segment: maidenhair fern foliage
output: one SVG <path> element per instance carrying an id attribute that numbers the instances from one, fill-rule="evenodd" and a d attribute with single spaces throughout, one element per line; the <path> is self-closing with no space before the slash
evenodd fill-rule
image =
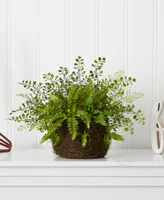
<path id="1" fill-rule="evenodd" d="M 110 143 L 111 139 L 118 140 L 123 140 L 123 137 L 117 133 L 118 128 L 122 128 L 127 132 L 134 133 L 134 121 L 143 124 L 145 123 L 145 119 L 141 110 L 135 110 L 135 106 L 131 103 L 136 99 L 142 97 L 143 95 L 139 93 L 133 93 L 128 89 L 136 80 L 133 78 L 125 76 L 123 71 L 117 72 L 113 76 L 109 75 L 108 78 L 103 78 L 103 71 L 102 69 L 107 59 L 99 57 L 92 65 L 92 69 L 88 72 L 85 71 L 84 66 L 84 60 L 79 55 L 74 64 L 74 70 L 70 73 L 66 67 L 60 67 L 58 71 L 58 75 L 54 76 L 52 73 L 44 74 L 42 82 L 30 81 L 23 81 L 19 84 L 29 91 L 25 94 L 18 94 L 17 96 L 23 97 L 25 100 L 19 108 L 15 110 L 12 110 L 10 120 L 20 123 L 19 129 L 27 128 L 27 129 L 32 130 L 35 128 L 41 132 L 46 132 L 41 141 L 42 143 L 49 139 L 53 141 L 56 146 L 60 141 L 60 137 L 58 134 L 58 130 L 65 122 L 67 125 L 73 141 L 76 137 L 81 137 L 83 147 L 87 145 L 87 140 L 90 136 L 89 131 L 91 122 L 99 124 L 105 127 L 106 133 L 104 136 L 104 142 L 108 144 Z M 78 127 L 79 121 L 81 121 L 85 124 L 86 130 L 82 133 L 80 133 Z"/>

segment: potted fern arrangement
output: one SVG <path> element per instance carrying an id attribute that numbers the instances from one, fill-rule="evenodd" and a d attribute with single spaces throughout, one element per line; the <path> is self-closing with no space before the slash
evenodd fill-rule
<path id="1" fill-rule="evenodd" d="M 105 156 L 110 146 L 112 139 L 117 140 L 124 140 L 122 136 L 117 133 L 118 129 L 122 128 L 127 132 L 134 133 L 134 121 L 143 124 L 145 123 L 145 119 L 141 110 L 135 110 L 135 107 L 132 103 L 134 100 L 143 96 L 141 93 L 133 93 L 128 90 L 128 86 L 133 84 L 136 80 L 133 78 L 124 76 L 124 71 L 117 72 L 112 76 L 109 75 L 108 78 L 102 78 L 103 72 L 102 68 L 107 59 L 99 57 L 92 65 L 92 69 L 88 72 L 85 71 L 84 66 L 84 60 L 79 55 L 74 64 L 74 70 L 70 73 L 66 67 L 60 67 L 56 76 L 52 73 L 44 74 L 42 82 L 30 81 L 22 81 L 20 84 L 30 92 L 23 94 L 18 94 L 18 96 L 23 97 L 25 100 L 19 108 L 15 110 L 12 110 L 10 120 L 20 123 L 19 129 L 27 128 L 31 131 L 35 128 L 41 132 L 45 133 L 41 140 L 41 143 L 51 139 L 54 151 L 58 156 L 69 158 L 99 158 Z"/>

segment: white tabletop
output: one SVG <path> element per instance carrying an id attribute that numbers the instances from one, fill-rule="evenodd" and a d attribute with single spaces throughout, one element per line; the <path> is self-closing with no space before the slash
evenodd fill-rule
<path id="1" fill-rule="evenodd" d="M 164 155 L 157 155 L 151 150 L 110 150 L 108 154 L 105 158 L 97 159 L 84 160 L 72 159 L 67 159 L 61 158 L 57 156 L 49 149 L 26 149 L 28 150 L 22 149 L 12 150 L 11 152 L 7 153 L 0 153 L 0 167 L 15 166 L 52 166 L 56 167 L 63 166 L 61 167 L 78 166 L 85 167 L 90 166 L 94 167 L 99 166 L 107 166 L 111 167 L 118 166 L 123 166 L 127 167 L 132 166 L 156 166 L 163 167 L 164 165 Z"/>

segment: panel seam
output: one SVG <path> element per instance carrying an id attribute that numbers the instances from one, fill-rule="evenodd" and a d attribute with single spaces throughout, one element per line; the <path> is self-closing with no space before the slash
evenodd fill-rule
<path id="1" fill-rule="evenodd" d="M 128 0 L 124 0 L 124 70 L 125 76 L 128 76 Z M 125 141 L 124 139 L 124 149 L 127 149 L 128 147 L 128 137 L 126 131 L 124 134 Z M 127 90 L 126 91 L 127 93 Z"/>
<path id="2" fill-rule="evenodd" d="M 70 60 L 70 0 L 66 0 L 65 7 L 65 14 L 66 12 L 65 17 L 65 66 L 67 66 L 69 70 L 71 69 Z"/>
<path id="3" fill-rule="evenodd" d="M 99 55 L 99 0 L 96 0 L 95 5 L 95 45 L 96 43 L 95 48 L 95 55 L 97 59 Z"/>
<path id="4" fill-rule="evenodd" d="M 38 56 L 37 65 L 37 77 L 38 81 L 41 81 L 41 68 L 42 62 L 41 58 L 42 48 L 42 0 L 38 0 L 38 40 L 37 42 L 38 54 L 37 58 Z M 41 147 L 40 142 L 41 136 L 40 138 L 40 133 L 41 132 L 37 131 L 37 143 L 36 148 L 40 148 Z"/>
<path id="5" fill-rule="evenodd" d="M 153 102 L 155 103 L 156 99 L 157 101 L 158 95 L 158 72 L 157 68 L 158 66 L 158 10 L 159 2 L 158 0 L 154 0 L 154 14 L 153 18 L 154 22 L 153 33 L 153 75 L 154 73 L 153 78 Z"/>
<path id="6" fill-rule="evenodd" d="M 7 33 L 8 37 L 7 42 L 8 43 L 7 46 L 7 62 L 8 70 L 7 68 L 8 72 L 8 95 L 7 100 L 8 98 L 7 106 L 8 104 L 7 113 L 7 117 L 9 112 L 10 114 L 12 106 L 11 102 L 12 102 L 11 96 L 12 86 L 11 81 L 12 83 L 11 69 L 12 65 L 11 67 L 11 0 L 8 0 L 7 11 Z M 7 132 L 8 132 L 8 136 L 12 142 L 13 143 L 12 125 L 12 122 L 10 121 L 8 121 Z"/>

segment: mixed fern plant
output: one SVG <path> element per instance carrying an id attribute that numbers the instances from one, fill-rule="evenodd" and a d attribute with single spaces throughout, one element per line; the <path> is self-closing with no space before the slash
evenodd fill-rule
<path id="1" fill-rule="evenodd" d="M 19 130 L 26 128 L 31 131 L 35 128 L 41 132 L 45 133 L 41 140 L 42 143 L 49 139 L 53 141 L 56 146 L 60 141 L 60 137 L 57 130 L 65 123 L 67 124 L 70 135 L 74 141 L 77 137 L 81 137 L 82 145 L 84 148 L 87 144 L 87 140 L 90 136 L 89 131 L 91 122 L 99 124 L 105 127 L 106 132 L 104 135 L 104 143 L 110 144 L 111 139 L 118 140 L 124 140 L 122 136 L 117 133 L 118 129 L 123 128 L 123 130 L 132 134 L 134 133 L 134 120 L 144 125 L 145 123 L 145 118 L 141 110 L 135 110 L 135 106 L 131 103 L 138 98 L 140 98 L 144 95 L 140 93 L 133 93 L 127 88 L 135 82 L 136 82 L 136 79 L 125 76 L 123 71 L 116 72 L 114 75 L 110 75 L 106 78 L 102 78 L 103 72 L 102 68 L 107 59 L 100 57 L 96 60 L 95 60 L 89 72 L 84 69 L 84 59 L 79 55 L 74 64 L 74 68 L 72 72 L 69 72 L 67 67 L 60 67 L 58 71 L 58 75 L 54 76 L 52 73 L 44 74 L 42 82 L 24 80 L 19 84 L 29 91 L 25 94 L 18 94 L 16 95 L 25 99 L 24 103 L 16 110 L 12 110 L 10 120 L 20 123 Z M 84 132 L 79 132 L 78 125 L 81 120 L 86 127 Z"/>

